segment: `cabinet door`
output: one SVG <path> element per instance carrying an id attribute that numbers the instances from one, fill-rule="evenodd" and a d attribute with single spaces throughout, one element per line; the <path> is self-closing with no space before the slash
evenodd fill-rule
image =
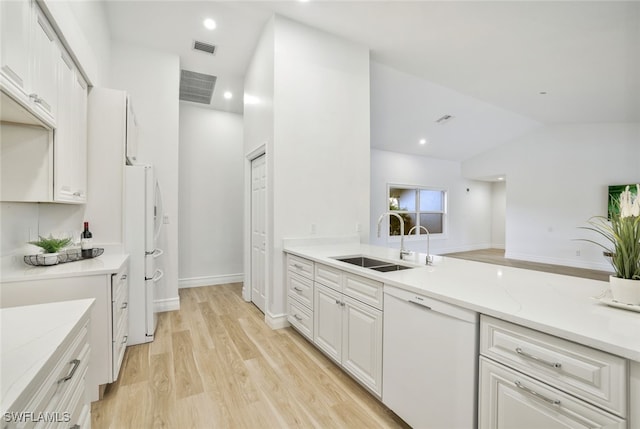
<path id="1" fill-rule="evenodd" d="M 65 52 L 61 52 L 58 58 L 58 85 L 60 96 L 60 101 L 58 105 L 58 117 L 54 143 L 55 153 L 55 164 L 54 169 L 55 181 L 54 199 L 59 202 L 86 203 L 87 150 L 86 135 L 86 85 L 77 71 L 71 59 Z"/>
<path id="2" fill-rule="evenodd" d="M 29 95 L 34 104 L 34 109 L 46 118 L 54 125 L 56 116 L 58 91 L 57 84 L 57 71 L 58 57 L 60 50 L 54 31 L 50 26 L 43 12 L 36 6 L 36 22 L 34 23 L 33 38 L 32 65 L 32 81 Z"/>
<path id="3" fill-rule="evenodd" d="M 314 300 L 314 344 L 338 363 L 341 363 L 342 331 L 342 315 L 343 303 L 341 294 L 319 283 L 315 283 Z"/>
<path id="4" fill-rule="evenodd" d="M 26 87 L 29 77 L 29 50 L 32 13 L 32 8 L 29 0 L 21 1 L 0 1 L 0 71 L 4 88 L 20 99 L 25 100 L 28 95 Z"/>
<path id="5" fill-rule="evenodd" d="M 596 428 L 619 429 L 626 428 L 626 421 L 531 378 L 487 359 L 480 357 L 479 429 L 538 429 Z"/>
<path id="6" fill-rule="evenodd" d="M 342 364 L 345 369 L 366 386 L 379 396 L 381 395 L 382 375 L 382 340 L 383 312 L 346 296 L 344 300 L 343 329 Z"/>

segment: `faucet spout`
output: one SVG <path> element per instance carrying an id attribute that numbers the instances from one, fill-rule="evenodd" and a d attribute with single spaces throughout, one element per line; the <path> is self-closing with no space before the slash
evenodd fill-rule
<path id="1" fill-rule="evenodd" d="M 400 259 L 403 259 L 403 255 L 407 255 L 412 253 L 404 249 L 404 220 L 398 213 L 390 212 L 382 213 L 378 219 L 377 226 L 377 236 L 380 237 L 381 233 L 381 223 L 385 216 L 395 216 L 399 220 L 400 224 Z"/>
<path id="2" fill-rule="evenodd" d="M 409 230 L 408 235 L 412 235 L 411 234 L 414 229 L 417 229 L 416 234 L 417 236 L 419 232 L 419 230 L 424 230 L 427 234 L 427 246 L 426 265 L 431 265 L 433 260 L 432 256 L 430 254 L 430 234 L 427 228 L 421 225 L 419 226 L 414 226 Z"/>

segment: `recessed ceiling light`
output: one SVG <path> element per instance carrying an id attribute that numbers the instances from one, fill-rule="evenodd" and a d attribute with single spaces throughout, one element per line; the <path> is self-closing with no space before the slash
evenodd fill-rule
<path id="1" fill-rule="evenodd" d="M 207 29 L 212 30 L 216 28 L 216 22 L 212 19 L 208 18 L 204 20 L 203 24 Z"/>
<path id="2" fill-rule="evenodd" d="M 499 181 L 503 181 L 504 179 L 504 177 L 498 177 L 497 180 Z"/>
<path id="3" fill-rule="evenodd" d="M 229 100 L 230 99 L 234 96 L 233 95 L 230 91 L 225 91 L 223 95 L 225 99 Z"/>
<path id="4" fill-rule="evenodd" d="M 419 142 L 420 145 L 425 145 L 427 142 L 427 140 L 423 138 L 424 139 L 420 139 Z"/>

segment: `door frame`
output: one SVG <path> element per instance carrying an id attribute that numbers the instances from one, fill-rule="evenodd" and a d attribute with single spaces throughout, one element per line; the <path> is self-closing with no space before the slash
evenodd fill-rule
<path id="1" fill-rule="evenodd" d="M 261 156 L 265 155 L 265 169 L 267 194 L 265 216 L 265 222 L 267 233 L 265 251 L 265 306 L 264 304 L 265 316 L 269 312 L 271 267 L 270 265 L 271 257 L 271 237 L 269 225 L 269 217 L 270 199 L 268 196 L 268 191 L 270 187 L 269 176 L 268 161 L 265 142 L 249 153 L 245 157 L 245 173 L 244 230 L 244 280 L 242 292 L 243 299 L 247 302 L 252 302 L 252 289 L 251 284 L 252 278 L 251 267 L 252 269 L 251 242 L 251 221 L 252 185 L 251 181 L 252 175 L 252 162 Z"/>

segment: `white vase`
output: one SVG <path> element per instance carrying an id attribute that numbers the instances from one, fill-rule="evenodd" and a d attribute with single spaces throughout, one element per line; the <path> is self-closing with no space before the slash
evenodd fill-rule
<path id="1" fill-rule="evenodd" d="M 625 279 L 613 276 L 610 276 L 610 285 L 613 299 L 618 302 L 626 304 L 640 305 L 640 280 L 630 279 Z"/>

